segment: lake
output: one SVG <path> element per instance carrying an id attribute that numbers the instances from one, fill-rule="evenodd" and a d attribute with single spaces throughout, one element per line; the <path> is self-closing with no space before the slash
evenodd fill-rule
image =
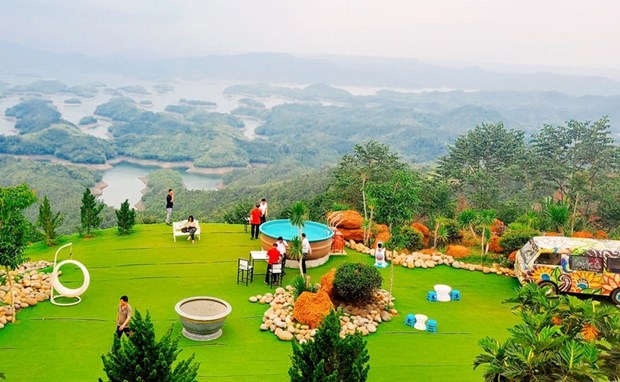
<path id="1" fill-rule="evenodd" d="M 117 208 L 127 199 L 133 208 L 139 202 L 142 196 L 142 191 L 146 187 L 141 178 L 145 177 L 152 171 L 158 169 L 157 167 L 147 166 L 141 166 L 125 162 L 121 162 L 103 173 L 102 181 L 109 185 L 104 189 L 100 199 L 107 205 Z M 182 175 L 184 186 L 190 190 L 215 190 L 222 180 L 221 175 L 208 175 L 189 173 L 184 169 L 175 169 Z"/>

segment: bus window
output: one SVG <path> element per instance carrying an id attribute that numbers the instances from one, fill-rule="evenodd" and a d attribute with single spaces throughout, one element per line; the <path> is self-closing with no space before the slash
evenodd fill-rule
<path id="1" fill-rule="evenodd" d="M 609 258 L 607 259 L 608 265 L 607 270 L 612 273 L 620 273 L 620 258 Z"/>
<path id="2" fill-rule="evenodd" d="M 601 273 L 603 269 L 603 259 L 599 258 L 583 256 L 570 256 L 569 261 L 571 271 L 572 270 L 581 270 L 594 272 Z"/>
<path id="3" fill-rule="evenodd" d="M 552 265 L 560 265 L 561 255 L 557 253 L 541 253 L 537 259 L 535 260 L 535 264 Z"/>

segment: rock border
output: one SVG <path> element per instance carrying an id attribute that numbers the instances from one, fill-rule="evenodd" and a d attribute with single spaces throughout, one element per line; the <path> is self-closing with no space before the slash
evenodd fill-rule
<path id="1" fill-rule="evenodd" d="M 486 274 L 490 273 L 512 277 L 516 277 L 513 269 L 503 267 L 496 263 L 491 266 L 485 266 L 478 264 L 472 264 L 457 260 L 450 256 L 437 251 L 431 254 L 419 252 L 405 253 L 399 253 L 387 250 L 386 253 L 386 259 L 393 262 L 394 265 L 398 265 L 409 269 L 418 268 L 428 269 L 433 268 L 438 265 L 444 265 L 451 266 L 456 269 L 461 269 L 473 271 L 480 271 Z M 347 247 L 354 250 L 374 257 L 375 249 L 367 247 L 361 243 L 356 243 L 353 239 L 345 242 Z"/>

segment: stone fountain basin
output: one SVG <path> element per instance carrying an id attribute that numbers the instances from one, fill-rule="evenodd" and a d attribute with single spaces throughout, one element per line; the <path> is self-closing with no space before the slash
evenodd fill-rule
<path id="1" fill-rule="evenodd" d="M 222 327 L 226 318 L 232 312 L 232 307 L 225 301 L 218 298 L 207 296 L 197 296 L 184 299 L 178 302 L 175 307 L 175 311 L 179 314 L 180 320 L 183 327 L 182 334 L 189 339 L 201 341 L 207 341 L 219 338 L 222 334 Z"/>

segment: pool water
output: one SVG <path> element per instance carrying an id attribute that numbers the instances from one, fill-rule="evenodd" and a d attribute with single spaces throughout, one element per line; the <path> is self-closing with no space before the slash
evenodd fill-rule
<path id="1" fill-rule="evenodd" d="M 274 220 L 268 221 L 260 225 L 260 232 L 265 235 L 275 238 L 282 236 L 284 240 L 289 241 L 294 237 L 299 235 L 299 229 L 296 227 L 291 225 L 290 220 L 286 219 L 280 219 L 278 220 Z M 311 221 L 306 221 L 302 231 L 307 237 L 310 242 L 324 240 L 331 238 L 335 233 L 326 225 Z"/>

